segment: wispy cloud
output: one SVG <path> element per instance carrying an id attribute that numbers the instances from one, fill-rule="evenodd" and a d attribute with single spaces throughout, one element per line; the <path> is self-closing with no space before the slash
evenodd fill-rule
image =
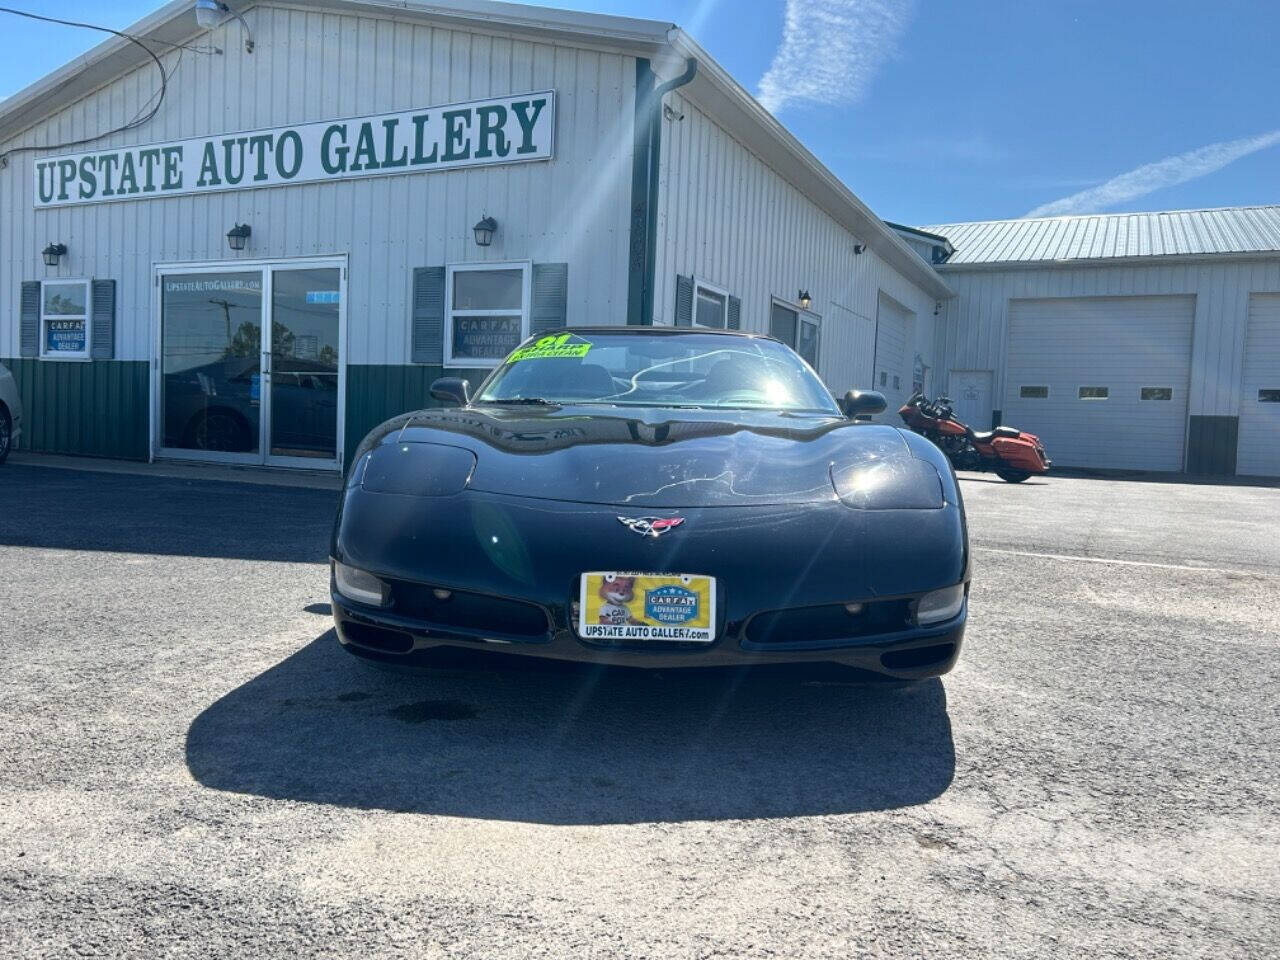
<path id="1" fill-rule="evenodd" d="M 1258 135 L 1212 144 L 1135 168 L 1098 185 L 1037 207 L 1026 214 L 1027 218 L 1103 211 L 1122 203 L 1144 196 L 1159 189 L 1187 182 L 1217 171 L 1240 159 L 1280 143 L 1280 129 Z"/>
<path id="2" fill-rule="evenodd" d="M 856 102 L 864 95 L 877 69 L 896 52 L 897 44 L 911 16 L 913 0 L 786 0 L 784 33 L 771 65 L 759 83 L 759 100 L 775 115 L 790 104 L 804 102 L 827 105 Z"/>

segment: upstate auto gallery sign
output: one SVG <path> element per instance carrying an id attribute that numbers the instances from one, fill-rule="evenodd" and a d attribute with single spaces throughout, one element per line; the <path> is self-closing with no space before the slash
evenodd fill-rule
<path id="1" fill-rule="evenodd" d="M 549 91 L 396 113 L 39 159 L 34 168 L 36 208 L 220 191 L 548 159 L 553 156 L 555 94 Z"/>

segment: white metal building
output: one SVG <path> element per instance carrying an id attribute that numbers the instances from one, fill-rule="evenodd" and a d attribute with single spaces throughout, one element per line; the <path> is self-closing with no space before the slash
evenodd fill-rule
<path id="1" fill-rule="evenodd" d="M 0 357 L 17 375 L 27 412 L 23 443 L 28 449 L 138 458 L 166 457 L 337 468 L 367 429 L 391 415 L 428 404 L 429 383 L 447 370 L 476 380 L 525 334 L 564 323 L 704 324 L 774 332 L 797 347 L 837 391 L 874 382 L 895 395 L 928 380 L 941 342 L 938 307 L 951 293 L 945 281 L 682 32 L 669 24 L 474 0 L 444 3 L 325 0 L 233 4 L 243 16 L 205 32 L 187 0 L 175 0 L 128 30 L 160 54 L 169 82 L 153 118 L 101 139 L 89 139 L 146 115 L 159 93 L 157 66 L 139 46 L 116 37 L 0 104 Z"/>
<path id="2" fill-rule="evenodd" d="M 995 419 L 1042 435 L 1055 463 L 1071 466 L 1280 477 L 1280 206 L 1227 209 L 1064 217 L 937 225 L 903 233 L 922 256 L 941 261 L 937 268 L 957 293 L 944 307 L 946 388 L 963 420 L 984 425 Z"/>

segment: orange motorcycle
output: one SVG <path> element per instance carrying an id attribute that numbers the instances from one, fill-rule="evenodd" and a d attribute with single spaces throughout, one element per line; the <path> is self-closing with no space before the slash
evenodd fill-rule
<path id="1" fill-rule="evenodd" d="M 899 414 L 910 429 L 928 438 L 945 453 L 955 469 L 992 472 L 1007 482 L 1018 483 L 1032 476 L 1046 473 L 1052 465 L 1038 436 L 1011 427 L 999 426 L 990 431 L 976 431 L 954 418 L 951 400 L 945 396 L 931 402 L 921 393 L 916 393 L 898 410 Z"/>

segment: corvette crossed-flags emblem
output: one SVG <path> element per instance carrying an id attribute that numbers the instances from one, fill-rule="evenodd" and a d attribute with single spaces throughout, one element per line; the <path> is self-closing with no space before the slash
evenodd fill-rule
<path id="1" fill-rule="evenodd" d="M 618 520 L 634 533 L 644 536 L 657 538 L 683 524 L 685 519 L 680 517 L 670 518 L 658 518 L 654 517 L 634 518 L 618 516 Z"/>

